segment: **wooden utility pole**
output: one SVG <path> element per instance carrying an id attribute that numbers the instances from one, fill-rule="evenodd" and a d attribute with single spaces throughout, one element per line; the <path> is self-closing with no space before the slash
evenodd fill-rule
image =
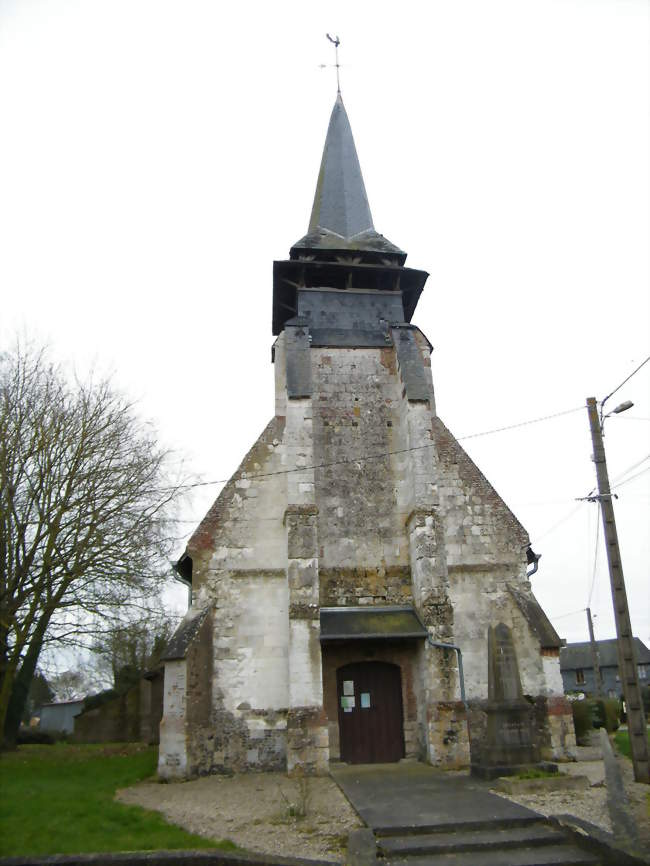
<path id="1" fill-rule="evenodd" d="M 596 398 L 587 398 L 587 407 L 593 446 L 593 458 L 596 468 L 598 496 L 593 498 L 599 502 L 602 516 L 617 634 L 618 664 L 626 708 L 635 781 L 650 784 L 650 769 L 646 725 L 642 703 L 634 641 L 631 626 L 611 493 L 606 463 L 601 424 L 598 414 Z"/>
<path id="2" fill-rule="evenodd" d="M 593 624 L 590 607 L 586 607 L 586 611 L 587 615 L 593 668 L 594 670 L 594 681 L 596 697 L 600 699 L 604 697 L 603 693 L 599 659 L 599 654 L 597 645 L 594 636 Z"/>

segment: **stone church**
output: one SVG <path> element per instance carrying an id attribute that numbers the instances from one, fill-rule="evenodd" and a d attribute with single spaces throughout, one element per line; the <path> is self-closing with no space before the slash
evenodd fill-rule
<path id="1" fill-rule="evenodd" d="M 372 763 L 417 758 L 441 767 L 467 766 L 486 735 L 488 626 L 503 622 L 512 631 L 523 691 L 531 705 L 536 739 L 544 758 L 563 758 L 574 743 L 571 712 L 563 696 L 558 637 L 532 593 L 526 568 L 537 569 L 527 532 L 439 418 L 436 409 L 428 338 L 412 321 L 428 273 L 405 267 L 406 253 L 375 230 L 348 117 L 339 94 L 331 114 L 308 231 L 273 268 L 273 360 L 275 368 L 275 414 L 193 534 L 176 569 L 191 588 L 191 607 L 166 651 L 159 775 L 167 778 L 250 770 L 327 771 L 330 762 Z"/>

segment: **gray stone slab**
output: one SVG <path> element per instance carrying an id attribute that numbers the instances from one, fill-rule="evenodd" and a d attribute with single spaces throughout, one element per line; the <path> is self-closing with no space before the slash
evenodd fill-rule
<path id="1" fill-rule="evenodd" d="M 601 727 L 599 734 L 604 765 L 607 793 L 607 803 L 615 839 L 634 844 L 638 841 L 638 831 L 631 812 L 621 773 L 612 749 L 606 729 Z"/>
<path id="2" fill-rule="evenodd" d="M 345 866 L 374 866 L 377 860 L 377 847 L 374 835 L 372 831 L 366 828 L 353 830 L 349 833 Z"/>
<path id="3" fill-rule="evenodd" d="M 309 331 L 306 326 L 287 326 L 285 330 L 286 336 L 286 364 L 287 394 L 290 399 L 294 399 L 310 397 L 312 392 L 311 363 L 310 354 Z"/>
<path id="4" fill-rule="evenodd" d="M 420 351 L 416 343 L 413 330 L 409 328 L 393 328 L 392 333 L 393 341 L 396 348 L 400 367 L 400 373 L 405 388 L 407 400 L 412 401 L 422 401 L 431 400 L 432 395 L 425 371 Z"/>
<path id="5" fill-rule="evenodd" d="M 423 764 L 408 764 L 366 765 L 338 767 L 331 770 L 331 774 L 364 822 L 376 831 L 382 832 L 428 828 L 432 830 L 450 829 L 461 825 L 477 827 L 492 821 L 515 824 L 520 823 L 532 823 L 542 818 L 538 813 L 491 793 L 485 786 L 464 775 L 450 775 Z"/>
<path id="6" fill-rule="evenodd" d="M 414 834 L 403 836 L 380 838 L 380 847 L 387 857 L 410 854 L 467 852 L 477 850 L 488 850 L 492 849 L 503 850 L 524 845 L 531 847 L 542 845 L 562 844 L 567 841 L 563 833 L 544 824 L 491 829 L 450 832 L 441 832 L 430 834 Z"/>
<path id="7" fill-rule="evenodd" d="M 469 855 L 447 854 L 384 860 L 385 866 L 584 866 L 584 864 L 599 865 L 599 860 L 590 854 L 570 845 L 498 851 L 478 852 Z"/>

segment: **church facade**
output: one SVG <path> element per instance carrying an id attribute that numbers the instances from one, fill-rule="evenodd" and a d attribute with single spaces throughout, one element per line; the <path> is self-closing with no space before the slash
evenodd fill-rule
<path id="1" fill-rule="evenodd" d="M 159 775 L 168 778 L 247 770 L 327 771 L 330 761 L 369 763 L 417 758 L 441 767 L 465 767 L 480 749 L 485 731 L 487 688 L 487 635 L 489 626 L 504 622 L 512 631 L 523 690 L 531 704 L 537 741 L 544 757 L 562 759 L 575 744 L 571 712 L 563 696 L 558 637 L 532 594 L 526 568 L 537 565 L 525 530 L 445 426 L 436 411 L 428 338 L 411 321 L 428 274 L 405 266 L 406 254 L 375 231 L 347 114 L 339 94 L 331 115 L 308 233 L 273 270 L 273 321 L 276 413 L 191 537 L 176 570 L 192 586 L 192 606 L 166 651 L 164 712 L 160 732 Z"/>

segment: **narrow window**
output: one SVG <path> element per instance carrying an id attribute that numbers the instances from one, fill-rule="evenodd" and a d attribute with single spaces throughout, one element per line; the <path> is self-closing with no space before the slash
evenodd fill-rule
<path id="1" fill-rule="evenodd" d="M 577 669 L 576 672 L 576 683 L 579 684 L 584 684 L 585 680 L 584 674 L 584 670 L 582 669 Z"/>

